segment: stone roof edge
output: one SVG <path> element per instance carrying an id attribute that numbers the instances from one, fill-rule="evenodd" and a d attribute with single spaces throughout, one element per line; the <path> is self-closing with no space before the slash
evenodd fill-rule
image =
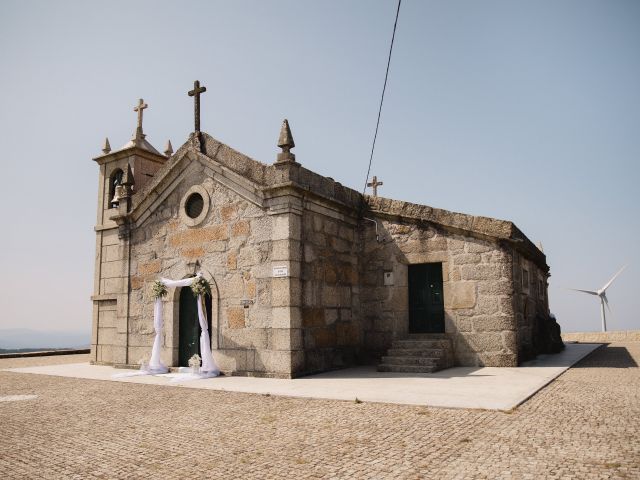
<path id="1" fill-rule="evenodd" d="M 227 168 L 236 173 L 243 176 L 254 183 L 265 186 L 273 182 L 273 166 L 264 164 L 247 156 L 227 145 L 217 140 L 205 132 L 201 132 L 202 144 L 202 153 L 206 156 L 216 161 Z"/>
<path id="2" fill-rule="evenodd" d="M 124 149 L 114 151 L 94 157 L 92 160 L 101 165 L 109 159 L 113 157 L 118 157 L 122 158 L 131 156 L 132 155 L 137 155 L 159 163 L 167 163 L 167 157 L 161 154 L 157 154 L 136 146 L 132 146 Z"/>
<path id="3" fill-rule="evenodd" d="M 274 189 L 290 181 L 302 190 L 310 192 L 323 198 L 351 208 L 359 208 L 363 196 L 358 192 L 345 186 L 331 178 L 323 176 L 304 167 L 297 163 L 293 162 L 289 165 L 265 164 L 249 157 L 210 136 L 210 135 L 201 131 L 204 155 L 213 159 L 232 171 L 267 189 Z M 287 169 L 286 175 L 282 173 L 281 168 Z"/>
<path id="4" fill-rule="evenodd" d="M 169 186 L 175 177 L 179 176 L 180 172 L 166 181 L 167 177 L 171 176 L 172 171 L 187 157 L 194 159 L 199 155 L 206 157 L 210 161 L 220 161 L 213 156 L 200 153 L 201 145 L 200 141 L 195 133 L 191 133 L 187 139 L 153 176 L 145 188 L 135 193 L 133 198 L 134 202 L 133 208 L 127 215 L 134 220 L 138 217 L 138 212 L 143 205 L 154 202 L 158 196 L 151 194 L 159 188 L 163 190 L 161 186 L 165 182 L 165 188 Z M 208 137 L 219 145 L 223 145 L 215 140 L 207 134 L 200 132 L 204 138 Z M 246 157 L 248 160 L 255 161 Z"/>
<path id="5" fill-rule="evenodd" d="M 357 217 L 359 209 L 357 205 L 349 204 L 340 199 L 335 196 L 328 196 L 306 187 L 295 181 L 286 181 L 263 187 L 265 194 L 265 198 L 271 198 L 276 197 L 281 194 L 289 194 L 293 192 L 300 197 L 308 196 L 306 198 L 313 199 L 318 202 L 323 202 L 336 210 L 341 211 L 343 214 L 352 216 L 353 218 Z"/>
<path id="6" fill-rule="evenodd" d="M 256 184 L 253 180 L 245 177 L 224 165 L 220 164 L 217 159 L 205 155 L 192 148 L 186 149 L 179 149 L 178 154 L 171 157 L 167 163 L 156 174 L 143 190 L 134 195 L 134 205 L 128 215 L 134 222 L 138 222 L 144 216 L 146 211 L 165 195 L 164 193 L 182 175 L 186 168 L 179 168 L 186 162 L 196 162 L 198 158 L 202 159 L 205 171 L 209 169 L 210 173 L 206 177 L 215 179 L 248 200 L 263 207 L 264 199 L 260 191 L 264 190 L 264 186 Z M 244 187 L 245 191 L 257 193 L 257 198 L 249 198 L 245 192 L 241 191 Z M 229 181 L 236 184 L 241 190 L 229 185 Z"/>
<path id="7" fill-rule="evenodd" d="M 300 167 L 298 174 L 293 180 L 302 188 L 328 200 L 333 201 L 351 208 L 360 209 L 362 205 L 362 194 L 354 189 L 345 186 L 332 178 L 323 176 L 304 167 Z"/>
<path id="8" fill-rule="evenodd" d="M 365 194 L 365 202 L 369 210 L 373 213 L 399 217 L 415 221 L 422 221 L 440 225 L 446 228 L 510 242 L 518 251 L 532 260 L 545 271 L 549 270 L 545 254 L 538 249 L 513 222 L 486 217 L 466 214 L 383 197 L 373 197 Z"/>
<path id="9" fill-rule="evenodd" d="M 547 273 L 549 273 L 549 267 L 546 261 L 546 255 L 514 224 L 512 224 L 513 228 L 512 235 L 512 241 L 515 242 L 516 249 L 525 256 L 533 260 L 541 269 Z"/>

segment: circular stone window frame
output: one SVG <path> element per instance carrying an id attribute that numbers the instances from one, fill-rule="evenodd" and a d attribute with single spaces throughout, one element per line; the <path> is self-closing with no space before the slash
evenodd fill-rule
<path id="1" fill-rule="evenodd" d="M 196 226 L 202 223 L 206 217 L 209 211 L 211 202 L 210 197 L 206 189 L 198 184 L 190 188 L 184 195 L 181 200 L 180 205 L 179 214 L 180 218 L 187 226 L 192 227 Z M 198 217 L 192 218 L 187 215 L 186 206 L 187 201 L 195 192 L 201 195 L 203 199 L 203 208 Z"/>

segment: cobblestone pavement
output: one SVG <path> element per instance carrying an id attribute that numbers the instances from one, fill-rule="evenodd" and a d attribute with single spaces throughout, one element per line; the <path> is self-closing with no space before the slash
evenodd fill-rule
<path id="1" fill-rule="evenodd" d="M 0 395 L 37 395 L 36 400 L 0 401 L 0 478 L 156 478 L 163 479 L 224 478 L 255 479 L 287 478 L 460 479 L 464 478 L 513 479 L 559 478 L 563 479 L 640 478 L 640 343 L 612 344 L 597 350 L 511 413 L 288 398 L 259 395 L 0 372 Z M 84 360 L 87 356 L 0 360 L 0 368 Z"/>

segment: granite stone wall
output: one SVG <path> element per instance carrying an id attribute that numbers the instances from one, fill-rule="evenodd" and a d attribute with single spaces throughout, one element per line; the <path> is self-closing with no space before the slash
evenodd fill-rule
<path id="1" fill-rule="evenodd" d="M 536 336 L 538 332 L 538 323 L 541 318 L 547 318 L 549 314 L 548 301 L 548 275 L 534 262 L 522 254 L 514 250 L 513 254 L 514 312 L 517 324 L 517 339 L 519 360 L 524 361 L 534 357 L 537 353 Z"/>
<path id="2" fill-rule="evenodd" d="M 174 279 L 183 278 L 199 269 L 212 284 L 214 292 L 212 311 L 212 346 L 221 368 L 226 371 L 247 372 L 272 370 L 274 361 L 269 349 L 283 345 L 283 332 L 271 326 L 272 287 L 269 266 L 272 253 L 280 245 L 271 241 L 273 222 L 264 210 L 202 175 L 201 171 L 195 171 L 183 181 L 155 211 L 152 217 L 134 232 L 132 240 L 132 304 L 137 306 L 130 313 L 130 350 L 133 356 L 148 354 L 148 347 L 153 343 L 153 299 L 150 293 L 152 282 L 160 276 Z M 202 224 L 190 228 L 180 217 L 180 201 L 191 185 L 199 185 L 206 190 L 210 198 L 210 210 Z M 169 365 L 176 365 L 178 356 L 179 292 L 174 292 L 165 304 L 166 329 L 169 334 L 165 340 L 164 359 Z"/>
<path id="3" fill-rule="evenodd" d="M 629 330 L 625 331 L 590 332 L 580 332 L 562 333 L 562 339 L 566 342 L 596 343 L 621 342 L 640 342 L 640 330 Z"/>
<path id="4" fill-rule="evenodd" d="M 408 306 L 408 264 L 442 263 L 445 310 L 445 332 L 452 338 L 456 364 L 471 366 L 517 366 L 516 327 L 514 313 L 512 257 L 511 249 L 499 243 L 450 232 L 433 226 L 404 223 L 399 220 L 376 215 L 379 236 L 376 240 L 374 223 L 370 223 L 363 232 L 361 307 L 364 329 L 364 347 L 374 356 L 383 354 L 394 339 L 401 338 L 408 334 L 409 317 Z"/>
<path id="5" fill-rule="evenodd" d="M 272 266 L 289 260 L 289 215 L 272 214 L 216 182 L 199 162 L 194 162 L 148 218 L 133 229 L 131 234 L 130 277 L 127 276 L 126 239 L 118 238 L 116 229 L 110 230 L 102 241 L 103 257 L 99 275 L 102 292 L 109 292 L 112 282 L 120 294 L 122 285 L 130 278 L 130 297 L 123 296 L 99 303 L 97 328 L 99 339 L 94 360 L 101 363 L 135 363 L 148 356 L 154 340 L 152 284 L 159 276 L 179 280 L 201 269 L 214 288 L 212 307 L 212 345 L 215 357 L 223 371 L 258 375 L 270 373 L 276 376 L 289 376 L 291 371 L 292 332 L 290 323 L 274 317 L 291 307 L 288 278 L 272 278 Z M 165 331 L 162 359 L 167 365 L 178 365 L 179 289 L 174 289 L 164 301 Z M 206 191 L 210 201 L 209 211 L 200 225 L 190 226 L 181 217 L 181 200 L 193 185 L 198 185 Z M 115 332 L 110 311 L 117 308 L 128 319 L 122 332 Z"/>
<path id="6" fill-rule="evenodd" d="M 110 208 L 110 178 L 116 170 L 126 171 L 127 163 L 133 158 L 129 155 L 123 154 L 108 164 L 100 165 L 98 188 L 94 279 L 92 334 L 90 358 L 92 362 L 115 364 L 127 363 L 126 345 L 127 339 L 126 310 L 121 307 L 126 304 L 128 287 L 127 281 L 128 251 L 119 237 L 117 224 L 111 218 L 118 212 L 118 208 Z"/>
<path id="7" fill-rule="evenodd" d="M 308 202 L 302 217 L 303 226 L 301 244 L 302 270 L 302 319 L 304 362 L 299 373 L 306 373 L 329 370 L 355 364 L 358 358 L 362 341 L 362 329 L 359 312 L 360 293 L 358 269 L 358 238 L 355 219 L 332 210 Z"/>
<path id="8" fill-rule="evenodd" d="M 135 150 L 118 152 L 96 158 L 100 166 L 91 360 L 98 363 L 133 364 L 149 356 L 154 338 L 152 284 L 160 276 L 178 280 L 201 270 L 213 286 L 211 346 L 223 372 L 286 378 L 380 359 L 393 341 L 409 334 L 408 265 L 426 263 L 442 264 L 446 333 L 452 340 L 456 364 L 474 366 L 513 366 L 536 352 L 536 318 L 548 314 L 547 271 L 544 255 L 510 222 L 473 216 L 377 197 L 363 196 L 331 179 L 306 170 L 294 161 L 260 164 L 203 134 L 203 144 L 195 135 L 168 160 Z M 179 289 L 172 289 L 164 302 L 165 325 L 162 358 L 166 365 L 177 366 L 179 349 Z M 135 194 L 130 207 L 109 208 L 109 178 L 114 169 L 126 170 L 127 163 L 138 165 Z M 205 212 L 196 219 L 187 218 L 183 204 L 193 190 L 205 196 Z M 365 218 L 357 220 L 363 208 Z"/>

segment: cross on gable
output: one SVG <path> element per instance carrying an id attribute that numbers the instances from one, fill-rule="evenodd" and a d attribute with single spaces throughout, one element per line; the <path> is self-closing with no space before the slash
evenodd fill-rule
<path id="1" fill-rule="evenodd" d="M 143 110 L 149 107 L 148 106 L 143 100 L 144 99 L 139 99 L 139 102 L 137 106 L 135 106 L 133 110 L 138 113 L 137 128 L 137 132 L 142 133 L 142 132 Z"/>
<path id="2" fill-rule="evenodd" d="M 188 92 L 188 95 L 194 97 L 194 114 L 195 132 L 200 132 L 200 95 L 206 91 L 206 87 L 200 85 L 200 83 L 197 79 L 194 83 L 194 89 Z"/>
<path id="3" fill-rule="evenodd" d="M 367 183 L 367 187 L 372 187 L 373 189 L 373 196 L 377 198 L 377 187 L 383 185 L 383 182 L 379 182 L 377 178 L 377 176 L 373 176 L 372 181 L 372 182 Z"/>

